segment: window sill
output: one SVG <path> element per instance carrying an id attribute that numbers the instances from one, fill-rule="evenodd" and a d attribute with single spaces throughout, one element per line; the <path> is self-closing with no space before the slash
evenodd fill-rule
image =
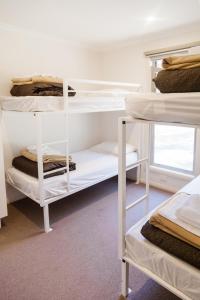
<path id="1" fill-rule="evenodd" d="M 150 167 L 150 171 L 151 171 L 161 174 L 177 177 L 181 179 L 190 180 L 194 179 L 195 175 L 193 174 L 188 174 L 172 170 L 170 170 L 159 167 L 151 165 Z"/>

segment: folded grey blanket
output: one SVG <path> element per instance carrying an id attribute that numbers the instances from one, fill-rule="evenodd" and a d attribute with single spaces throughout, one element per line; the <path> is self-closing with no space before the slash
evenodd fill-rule
<path id="1" fill-rule="evenodd" d="M 173 255 L 181 259 L 199 269 L 200 269 L 200 250 L 185 242 L 163 231 L 152 225 L 148 222 L 146 222 L 146 224 L 142 227 L 141 232 L 142 235 L 148 240 L 152 243 L 164 250 L 168 253 Z"/>
<path id="2" fill-rule="evenodd" d="M 161 70 L 153 80 L 156 86 L 160 91 L 162 93 L 175 93 L 196 92 L 200 92 L 200 67 L 196 67 L 198 68 L 187 69 L 167 70 Z"/>
<path id="3" fill-rule="evenodd" d="M 63 96 L 63 84 L 61 83 L 40 83 L 36 82 L 38 83 L 25 84 L 19 85 L 14 85 L 11 90 L 10 92 L 12 96 Z M 72 87 L 68 86 L 69 90 L 73 92 L 68 92 L 69 96 L 75 96 L 76 94 Z"/>

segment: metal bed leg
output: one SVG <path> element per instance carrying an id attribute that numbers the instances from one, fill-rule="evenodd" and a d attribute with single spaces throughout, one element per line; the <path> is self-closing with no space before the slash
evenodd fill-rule
<path id="1" fill-rule="evenodd" d="M 129 291 L 128 287 L 129 281 L 129 265 L 126 261 L 122 260 L 121 266 L 122 270 L 121 269 L 122 273 L 121 293 L 122 297 L 126 298 L 128 295 Z"/>
<path id="2" fill-rule="evenodd" d="M 52 229 L 50 226 L 49 217 L 49 209 L 48 204 L 44 206 L 43 209 L 44 225 L 44 229 L 47 234 L 49 232 L 53 230 Z"/>
<path id="3" fill-rule="evenodd" d="M 137 173 L 136 177 L 137 179 L 136 180 L 136 184 L 139 184 L 140 182 L 140 178 L 141 170 L 139 165 L 137 168 L 137 169 L 136 173 L 137 171 L 136 175 Z"/>

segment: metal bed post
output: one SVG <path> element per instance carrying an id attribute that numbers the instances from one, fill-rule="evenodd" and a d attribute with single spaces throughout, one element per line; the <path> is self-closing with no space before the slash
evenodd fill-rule
<path id="1" fill-rule="evenodd" d="M 138 165 L 136 173 L 137 175 L 136 174 L 137 181 L 136 179 L 136 184 L 139 184 L 140 183 L 141 169 L 141 165 Z M 137 145 L 138 160 L 140 160 L 142 156 L 141 155 L 141 139 L 140 137 Z"/>
<path id="2" fill-rule="evenodd" d="M 47 203 L 45 203 L 44 194 L 44 176 L 43 163 L 42 144 L 42 114 L 38 112 L 33 115 L 36 117 L 36 131 L 37 139 L 36 143 L 37 157 L 38 169 L 39 189 L 39 194 L 40 204 L 43 208 L 44 228 L 46 233 L 50 232 L 52 229 L 50 228 L 49 217 L 49 208 Z"/>
<path id="3" fill-rule="evenodd" d="M 119 143 L 119 163 L 118 186 L 118 190 L 119 188 L 118 195 L 119 199 L 118 203 L 119 225 L 119 256 L 121 260 L 122 275 L 121 282 L 121 290 L 122 296 L 126 297 L 128 294 L 128 287 L 129 269 L 129 265 L 123 258 L 125 254 L 125 244 L 126 222 L 126 121 L 122 118 L 120 118 L 119 121 L 118 125 Z"/>
<path id="4" fill-rule="evenodd" d="M 69 87 L 68 82 L 63 81 L 63 93 L 64 101 L 65 119 L 65 135 L 67 136 L 65 148 L 66 162 L 66 166 L 67 186 L 67 190 L 69 193 L 70 189 L 70 180 L 69 163 Z"/>
<path id="5" fill-rule="evenodd" d="M 148 213 L 149 209 L 149 181 L 150 165 L 150 158 L 151 142 L 151 125 L 152 124 L 148 123 L 148 140 L 147 155 L 147 159 L 145 163 L 145 185 L 146 197 L 145 206 L 146 214 Z"/>

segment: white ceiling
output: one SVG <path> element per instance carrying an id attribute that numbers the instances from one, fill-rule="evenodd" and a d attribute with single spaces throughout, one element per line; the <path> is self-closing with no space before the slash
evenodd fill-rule
<path id="1" fill-rule="evenodd" d="M 194 23 L 200 22 L 200 0 L 0 0 L 0 23 L 15 26 L 27 30 L 43 33 L 70 40 L 78 41 L 86 44 L 95 45 L 104 45 L 141 37 L 149 35 L 157 32 L 164 31 Z"/>

